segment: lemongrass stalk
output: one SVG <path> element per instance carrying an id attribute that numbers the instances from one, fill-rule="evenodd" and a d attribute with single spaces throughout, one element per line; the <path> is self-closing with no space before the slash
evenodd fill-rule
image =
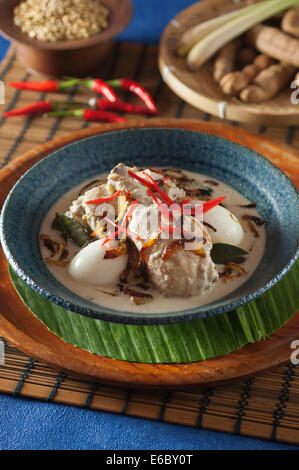
<path id="1" fill-rule="evenodd" d="M 209 33 L 215 30 L 230 20 L 238 16 L 244 12 L 252 10 L 256 5 L 250 5 L 250 6 L 233 11 L 229 13 L 218 16 L 217 17 L 199 24 L 187 30 L 182 36 L 178 44 L 177 50 L 177 54 L 182 57 L 186 55 L 197 42 Z"/>
<path id="2" fill-rule="evenodd" d="M 264 2 L 255 4 L 251 11 L 247 11 L 232 19 L 205 36 L 193 46 L 187 57 L 187 61 L 188 65 L 191 69 L 196 70 L 214 55 L 222 47 L 254 26 L 266 20 L 280 12 L 286 9 L 299 4 L 299 0 L 267 0 Z"/>

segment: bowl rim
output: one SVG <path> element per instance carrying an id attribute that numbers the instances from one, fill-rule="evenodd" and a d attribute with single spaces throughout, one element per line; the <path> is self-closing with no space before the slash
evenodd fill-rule
<path id="1" fill-rule="evenodd" d="M 283 278 L 295 263 L 299 256 L 299 241 L 297 241 L 297 246 L 290 254 L 288 258 L 288 262 L 266 283 L 244 296 L 240 295 L 233 301 L 227 300 L 223 302 L 221 298 L 213 302 L 216 306 L 212 308 L 206 309 L 207 305 L 171 312 L 150 313 L 140 312 L 121 311 L 95 304 L 97 310 L 87 307 L 81 307 L 72 301 L 68 301 L 54 293 L 41 286 L 22 268 L 14 257 L 9 248 L 6 238 L 4 227 L 4 220 L 6 213 L 6 209 L 13 195 L 15 188 L 22 184 L 28 173 L 35 171 L 37 167 L 57 153 L 68 148 L 78 143 L 125 132 L 130 132 L 146 130 L 151 131 L 163 130 L 189 132 L 187 133 L 209 135 L 210 137 L 229 142 L 232 146 L 238 149 L 245 150 L 260 160 L 262 164 L 267 165 L 281 177 L 290 187 L 294 194 L 298 198 L 298 192 L 295 186 L 289 178 L 277 166 L 254 150 L 220 136 L 216 136 L 207 132 L 201 132 L 194 130 L 160 126 L 162 127 L 154 127 L 119 129 L 89 136 L 85 138 L 77 140 L 60 148 L 49 154 L 36 163 L 19 178 L 12 188 L 7 196 L 2 208 L 0 222 L 0 238 L 5 256 L 13 269 L 28 286 L 48 300 L 70 311 L 95 319 L 107 321 L 114 323 L 123 323 L 139 325 L 171 324 L 202 319 L 218 315 L 242 306 L 254 300 L 272 287 Z M 78 295 L 72 291 L 69 291 L 73 294 Z M 232 295 L 236 291 L 231 291 Z"/>
<path id="2" fill-rule="evenodd" d="M 114 20 L 115 20 L 113 13 L 120 8 L 117 0 L 100 0 L 103 4 L 109 8 L 112 14 L 112 21 L 109 23 L 107 28 L 99 33 L 86 38 L 71 40 L 51 42 L 32 39 L 21 31 L 18 27 L 14 25 L 12 18 L 13 9 L 17 4 L 22 2 L 19 0 L 15 0 L 5 7 L 9 9 L 9 21 L 5 22 L 5 15 L 0 15 L 0 32 L 8 39 L 29 47 L 37 49 L 56 51 L 63 50 L 73 50 L 90 47 L 102 42 L 105 42 L 110 40 L 122 32 L 127 27 L 131 20 L 133 15 L 133 5 L 131 0 L 122 0 L 121 10 L 127 10 L 127 15 L 117 15 L 121 20 L 118 25 Z M 0 0 L 0 10 L 2 7 L 1 3 L 7 3 L 6 0 Z"/>

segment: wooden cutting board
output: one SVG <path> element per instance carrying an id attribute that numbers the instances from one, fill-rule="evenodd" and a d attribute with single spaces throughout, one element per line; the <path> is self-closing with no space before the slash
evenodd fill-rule
<path id="1" fill-rule="evenodd" d="M 293 340 L 298 339 L 299 313 L 294 316 L 286 325 L 271 336 L 271 341 L 262 341 L 247 346 L 229 355 L 209 360 L 183 364 L 160 365 L 132 363 L 94 355 L 64 342 L 57 336 L 52 333 L 34 316 L 20 300 L 10 281 L 7 269 L 7 263 L 1 248 L 0 253 L 0 333 L 18 348 L 33 357 L 61 369 L 92 377 L 107 383 L 136 388 L 180 388 L 185 389 L 189 387 L 215 385 L 229 380 L 248 376 L 290 360 L 290 344 Z M 9 191 L 18 178 L 35 163 L 45 156 L 63 146 L 88 136 L 125 128 L 150 127 L 171 127 L 188 129 L 224 137 L 251 148 L 269 159 L 289 175 L 295 184 L 299 185 L 298 155 L 287 146 L 238 128 L 200 121 L 169 119 L 155 119 L 150 121 L 146 120 L 131 121 L 125 124 L 108 124 L 76 132 L 41 145 L 14 160 L 0 171 L 0 208 Z"/>

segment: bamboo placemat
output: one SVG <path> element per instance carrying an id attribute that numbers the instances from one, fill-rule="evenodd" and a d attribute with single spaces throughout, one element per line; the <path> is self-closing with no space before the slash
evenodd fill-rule
<path id="1" fill-rule="evenodd" d="M 226 386 L 211 388 L 201 392 L 180 391 L 170 392 L 150 392 L 119 389 L 77 377 L 71 374 L 60 373 L 51 367 L 27 356 L 3 340 L 5 344 L 5 364 L 0 366 L 0 392 L 52 402 L 68 404 L 98 410 L 107 411 L 196 427 L 291 443 L 299 444 L 299 375 L 294 364 L 287 364 L 249 379 L 237 381 Z M 165 86 L 159 75 L 157 64 L 157 50 L 155 46 L 127 43 L 116 43 L 112 57 L 99 72 L 98 76 L 103 78 L 128 77 L 137 80 L 150 91 L 158 105 L 162 117 L 178 117 L 216 121 L 217 119 L 199 111 L 186 104 Z M 7 120 L 0 114 L 0 168 L 22 153 L 41 143 L 80 129 L 96 125 L 71 118 L 60 118 L 50 119 L 22 117 Z M 0 68 L 0 79 L 6 83 L 19 80 L 28 80 L 32 78 L 16 60 L 11 48 Z M 297 128 L 270 128 L 251 126 L 242 124 L 242 127 L 272 137 L 299 149 L 299 133 Z M 1 108 L 6 110 L 25 105 L 35 101 L 47 99 L 47 94 L 41 93 L 19 91 L 6 86 L 5 94 L 6 102 Z M 91 94 L 88 90 L 74 86 L 67 94 L 50 94 L 52 100 L 87 101 Z M 126 99 L 134 100 L 131 95 L 122 95 Z"/>

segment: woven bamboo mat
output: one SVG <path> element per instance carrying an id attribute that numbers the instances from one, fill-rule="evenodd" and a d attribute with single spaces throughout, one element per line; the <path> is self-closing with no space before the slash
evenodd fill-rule
<path id="1" fill-rule="evenodd" d="M 5 362 L 0 367 L 0 392 L 52 402 L 68 404 L 98 410 L 107 411 L 196 427 L 297 444 L 299 445 L 299 372 L 293 364 L 287 364 L 249 379 L 237 381 L 225 386 L 208 389 L 202 392 L 149 392 L 119 389 L 79 378 L 71 374 L 60 373 L 51 367 L 27 356 L 9 344 L 3 338 L 0 342 L 0 347 L 4 342 Z M 164 84 L 160 77 L 157 66 L 157 50 L 155 46 L 128 43 L 116 43 L 111 59 L 101 70 L 97 76 L 105 78 L 128 77 L 137 80 L 150 91 L 157 103 L 162 117 L 178 117 L 217 121 L 217 119 L 195 109 L 178 98 Z M 41 143 L 80 129 L 95 125 L 68 117 L 50 119 L 23 117 L 7 120 L 0 115 L 0 168 L 22 153 Z M 299 149 L 299 130 L 293 127 L 287 128 L 274 128 L 256 127 L 242 124 L 242 127 L 261 134 L 265 134 Z M 32 78 L 16 60 L 11 48 L 0 67 L 0 79 L 6 83 L 19 80 L 27 80 Z M 42 93 L 18 91 L 7 86 L 5 92 L 5 104 L 0 109 L 7 110 L 47 98 L 47 94 Z M 86 102 L 91 95 L 86 89 L 75 87 L 63 95 L 51 93 L 51 99 Z M 131 95 L 124 95 L 123 98 L 132 100 Z"/>

